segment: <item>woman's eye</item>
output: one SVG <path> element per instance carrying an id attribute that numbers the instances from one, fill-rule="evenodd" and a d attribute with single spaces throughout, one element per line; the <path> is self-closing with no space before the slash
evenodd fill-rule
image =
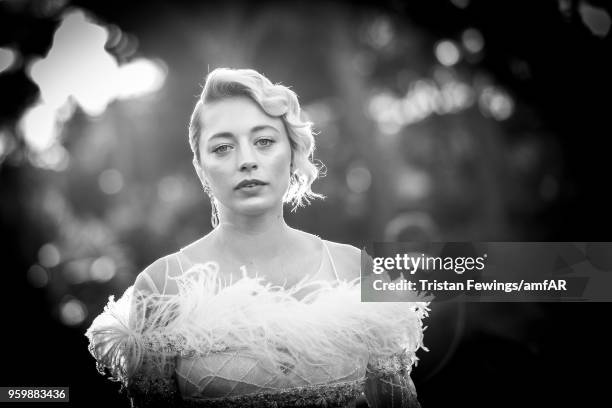
<path id="1" fill-rule="evenodd" d="M 256 142 L 257 145 L 262 146 L 269 146 L 273 144 L 275 142 L 271 139 L 258 139 Z"/>
<path id="2" fill-rule="evenodd" d="M 220 145 L 212 150 L 214 154 L 215 153 L 223 153 L 227 152 L 230 148 L 230 145 Z"/>

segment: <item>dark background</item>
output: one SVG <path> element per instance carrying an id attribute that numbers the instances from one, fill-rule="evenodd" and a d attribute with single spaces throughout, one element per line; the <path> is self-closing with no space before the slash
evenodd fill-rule
<path id="1" fill-rule="evenodd" d="M 114 384 L 97 374 L 83 334 L 111 294 L 120 295 L 146 265 L 209 232 L 210 207 L 192 170 L 186 124 L 207 71 L 221 66 L 250 67 L 294 89 L 318 132 L 316 158 L 326 165 L 327 175 L 312 186 L 328 198 L 286 215 L 289 224 L 328 239 L 362 247 L 374 241 L 610 241 L 609 148 L 610 49 L 610 4 L 603 1 L 494 1 L 272 2 L 130 1 L 6 0 L 0 2 L 0 48 L 13 50 L 9 68 L 6 53 L 0 55 L 0 197 L 3 309 L 1 386 L 70 386 L 72 406 L 104 405 L 129 406 Z M 423 406 L 583 406 L 607 394 L 609 303 L 433 304 L 424 339 L 429 349 L 412 373 Z M 143 58 L 153 62 L 164 74 L 163 87 L 130 99 L 112 100 L 95 114 L 80 105 L 79 98 L 69 98 L 56 118 L 57 128 L 43 148 L 22 126 L 28 111 L 44 100 L 29 67 L 52 50 L 56 28 L 73 8 L 79 8 L 108 33 L 103 50 L 121 66 Z M 48 69 L 48 84 L 77 82 L 72 69 L 91 58 L 83 50 L 94 49 L 77 28 L 72 30 L 63 44 L 84 44 L 78 52 L 64 53 L 56 70 Z M 93 90 L 105 80 L 89 80 Z"/>

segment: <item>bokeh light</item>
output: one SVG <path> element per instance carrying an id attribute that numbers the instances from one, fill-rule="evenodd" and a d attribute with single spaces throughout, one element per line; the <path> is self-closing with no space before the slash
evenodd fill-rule
<path id="1" fill-rule="evenodd" d="M 102 192 L 109 195 L 113 195 L 118 193 L 122 190 L 124 183 L 123 175 L 119 170 L 115 169 L 107 169 L 99 174 L 98 181 L 99 187 Z"/>
<path id="2" fill-rule="evenodd" d="M 384 17 L 378 17 L 371 23 L 367 31 L 367 40 L 373 47 L 377 48 L 381 48 L 385 47 L 390 44 L 393 39 L 394 34 L 392 25 L 388 18 Z"/>
<path id="3" fill-rule="evenodd" d="M 437 234 L 437 226 L 429 213 L 418 211 L 411 211 L 413 212 L 402 213 L 393 218 L 386 226 L 384 232 L 384 240 L 387 242 L 432 242 L 436 240 Z"/>
<path id="4" fill-rule="evenodd" d="M 137 98 L 160 90 L 164 83 L 167 75 L 167 67 L 161 61 L 140 58 L 119 67 L 117 81 L 117 98 L 122 99 L 126 99 Z"/>
<path id="5" fill-rule="evenodd" d="M 58 108 L 65 104 L 69 96 L 73 96 L 79 105 L 90 115 L 100 115 L 114 96 L 116 85 L 116 74 L 118 67 L 116 60 L 104 49 L 108 36 L 107 31 L 101 26 L 92 22 L 83 12 L 78 10 L 67 13 L 64 17 L 54 36 L 53 45 L 45 58 L 32 62 L 29 71 L 33 81 L 40 87 L 42 101 L 53 107 Z"/>
<path id="6" fill-rule="evenodd" d="M 397 97 L 387 91 L 375 95 L 369 100 L 368 113 L 377 123 L 382 133 L 391 134 L 399 132 L 401 128 L 424 120 L 435 113 L 440 115 L 459 112 L 468 108 L 474 103 L 474 90 L 468 85 L 451 77 L 441 85 L 430 79 L 419 79 L 412 83 L 407 93 L 402 97 Z"/>
<path id="7" fill-rule="evenodd" d="M 62 145 L 55 143 L 48 148 L 38 153 L 29 155 L 30 162 L 37 167 L 49 170 L 58 171 L 64 171 L 68 169 L 70 162 L 70 156 L 67 150 Z"/>
<path id="8" fill-rule="evenodd" d="M 58 130 L 58 125 L 56 121 L 56 112 L 54 108 L 47 104 L 40 103 L 26 110 L 19 125 L 28 146 L 38 153 L 50 148 L 56 141 Z"/>
<path id="9" fill-rule="evenodd" d="M 578 7 L 578 10 L 584 23 L 595 36 L 603 38 L 607 36 L 610 30 L 612 20 L 608 12 L 603 8 L 597 7 L 590 4 L 585 1 L 581 1 Z"/>
<path id="10" fill-rule="evenodd" d="M 465 49 L 471 53 L 478 53 L 482 51 L 484 47 L 484 39 L 481 33 L 477 29 L 473 28 L 467 28 L 462 34 L 462 42 Z"/>
<path id="11" fill-rule="evenodd" d="M 87 309 L 84 303 L 77 299 L 67 297 L 61 304 L 59 308 L 60 318 L 63 323 L 68 326 L 77 326 L 83 323 L 88 313 Z"/>
<path id="12" fill-rule="evenodd" d="M 480 96 L 479 103 L 482 112 L 487 116 L 491 116 L 497 120 L 506 120 L 514 113 L 514 102 L 511 96 L 503 90 L 492 86 L 487 86 L 482 92 Z"/>
<path id="13" fill-rule="evenodd" d="M 347 173 L 346 178 L 347 185 L 350 190 L 355 193 L 363 193 L 367 192 L 371 185 L 372 178 L 370 170 L 367 167 L 359 165 L 354 165 L 349 168 Z"/>
<path id="14" fill-rule="evenodd" d="M 417 168 L 406 166 L 400 172 L 398 177 L 395 182 L 395 190 L 399 199 L 405 202 L 413 202 L 424 199 L 430 194 L 432 187 L 432 181 L 430 176 L 425 172 Z"/>
<path id="15" fill-rule="evenodd" d="M 30 284 L 34 287 L 38 288 L 42 288 L 46 286 L 49 282 L 49 278 L 48 273 L 46 269 L 39 265 L 36 264 L 31 266 L 28 270 L 27 274 L 27 278 Z"/>
<path id="16" fill-rule="evenodd" d="M 106 48 L 109 38 L 119 38 L 114 46 L 115 50 L 127 41 L 129 36 L 94 22 L 92 17 L 80 9 L 74 9 L 65 13 L 54 35 L 51 48 L 45 57 L 32 60 L 28 66 L 29 75 L 40 91 L 40 100 L 27 109 L 20 121 L 20 130 L 28 146 L 35 152 L 31 160 L 33 164 L 46 169 L 65 170 L 68 164 L 67 157 L 59 148 L 36 161 L 35 155 L 40 155 L 57 144 L 64 124 L 72 118 L 76 105 L 92 118 L 102 116 L 112 101 L 139 98 L 161 90 L 167 75 L 167 66 L 159 59 L 138 58 L 120 65 L 115 57 L 108 52 Z M 138 42 L 130 40 L 130 47 L 134 48 L 129 54 L 134 54 Z M 116 52 L 122 52 L 122 58 L 126 57 L 125 50 L 122 48 Z M 111 37 L 109 32 L 115 33 Z"/>
<path id="17" fill-rule="evenodd" d="M 5 158 L 13 152 L 17 148 L 17 144 L 14 137 L 13 137 L 8 129 L 0 129 L 0 166 Z"/>
<path id="18" fill-rule="evenodd" d="M 17 60 L 17 54 L 13 49 L 9 48 L 0 47 L 0 74 L 11 69 L 13 65 Z"/>
<path id="19" fill-rule="evenodd" d="M 451 3 L 457 7 L 461 9 L 464 9 L 469 6 L 470 0 L 450 0 Z"/>
<path id="20" fill-rule="evenodd" d="M 66 262 L 63 266 L 62 270 L 62 274 L 67 283 L 74 285 L 84 283 L 90 280 L 90 272 L 91 260 L 88 258 L 84 258 L 82 259 L 76 259 Z"/>
<path id="21" fill-rule="evenodd" d="M 61 255 L 59 250 L 56 245 L 50 243 L 46 243 L 39 249 L 38 254 L 38 260 L 41 265 L 47 268 L 52 268 L 58 265 L 61 261 Z"/>
<path id="22" fill-rule="evenodd" d="M 447 66 L 452 66 L 458 63 L 461 56 L 460 50 L 454 42 L 450 40 L 445 40 L 438 42 L 435 46 L 435 55 L 438 60 L 442 65 Z"/>
<path id="23" fill-rule="evenodd" d="M 91 273 L 91 278 L 95 281 L 102 282 L 106 282 L 110 280 L 115 276 L 116 272 L 116 266 L 114 261 L 111 257 L 103 256 L 98 258 L 92 262 L 90 271 Z"/>

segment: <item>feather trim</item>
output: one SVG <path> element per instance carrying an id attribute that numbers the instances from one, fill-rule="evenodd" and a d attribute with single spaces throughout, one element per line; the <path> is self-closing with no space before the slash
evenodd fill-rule
<path id="1" fill-rule="evenodd" d="M 416 361 L 416 351 L 422 347 L 423 332 L 422 319 L 427 316 L 429 302 L 413 302 L 361 303 L 359 279 L 348 282 L 309 281 L 307 276 L 294 287 L 286 288 L 264 283 L 263 278 L 244 276 L 235 283 L 223 281 L 216 263 L 196 264 L 183 274 L 174 278 L 179 290 L 177 296 L 143 295 L 129 287 L 118 302 L 111 297 L 103 313 L 96 318 L 86 334 L 90 341 L 90 351 L 97 360 L 99 369 L 108 368 L 113 379 L 124 381 L 140 368 L 145 356 L 151 356 L 152 366 L 162 373 L 167 365 L 167 359 L 178 354 L 184 356 L 205 355 L 223 350 L 240 349 L 255 357 L 271 374 L 281 375 L 290 367 L 296 374 L 307 375 L 309 368 L 318 365 L 347 365 L 363 358 L 374 360 L 405 352 L 411 365 Z M 300 300 L 294 295 L 307 289 L 310 293 Z"/>

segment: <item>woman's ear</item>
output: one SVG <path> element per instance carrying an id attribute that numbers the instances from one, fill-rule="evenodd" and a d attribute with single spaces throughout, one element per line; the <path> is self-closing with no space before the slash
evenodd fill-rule
<path id="1" fill-rule="evenodd" d="M 207 181 L 206 176 L 203 169 L 202 168 L 195 157 L 194 156 L 192 163 L 194 167 L 196 173 L 201 183 L 204 190 L 207 194 L 209 194 L 210 188 Z"/>

